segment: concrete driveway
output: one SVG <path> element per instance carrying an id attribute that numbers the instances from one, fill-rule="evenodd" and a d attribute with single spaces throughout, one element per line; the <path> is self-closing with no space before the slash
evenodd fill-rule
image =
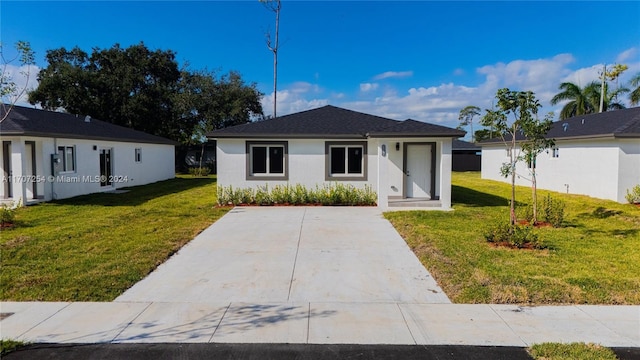
<path id="1" fill-rule="evenodd" d="M 155 271 L 115 300 L 123 302 L 187 302 L 298 303 L 321 302 L 412 303 L 451 303 L 392 226 L 376 208 L 356 207 L 238 207 L 231 211 L 203 232 Z"/>

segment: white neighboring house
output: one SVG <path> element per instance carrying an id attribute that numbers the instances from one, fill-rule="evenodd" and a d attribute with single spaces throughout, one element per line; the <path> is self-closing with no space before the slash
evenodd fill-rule
<path id="1" fill-rule="evenodd" d="M 640 183 L 640 107 L 579 116 L 555 122 L 546 136 L 555 140 L 555 147 L 540 154 L 535 161 L 538 188 L 566 193 L 587 195 L 592 197 L 612 200 L 622 203 L 626 203 L 625 195 L 627 190 Z M 503 143 L 497 138 L 480 143 L 482 150 L 482 161 L 481 178 L 509 182 L 511 178 L 505 178 L 500 175 L 500 167 L 504 162 L 508 162 L 507 151 Z M 520 162 L 517 166 L 517 185 L 530 185 L 528 164 Z"/>
<path id="2" fill-rule="evenodd" d="M 118 188 L 135 186 L 175 178 L 175 143 L 170 140 L 87 117 L 16 106 L 12 108 L 8 116 L 0 125 L 1 147 L 0 151 L 2 184 L 0 188 L 0 200 L 7 202 L 20 201 L 25 204 L 113 190 Z"/>
<path id="3" fill-rule="evenodd" d="M 361 188 L 368 184 L 378 194 L 378 207 L 385 208 L 391 206 L 451 209 L 451 179 L 452 139 L 464 136 L 464 131 L 413 120 L 398 121 L 331 106 L 319 108 L 279 117 L 274 119 L 235 126 L 211 132 L 206 137 L 217 141 L 217 173 L 219 186 L 239 188 L 255 188 L 280 184 L 300 184 L 310 188 L 336 182 L 345 183 Z"/>

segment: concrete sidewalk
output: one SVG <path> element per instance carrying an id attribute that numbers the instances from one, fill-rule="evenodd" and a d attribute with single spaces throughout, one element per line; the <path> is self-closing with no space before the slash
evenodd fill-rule
<path id="1" fill-rule="evenodd" d="M 522 347 L 541 342 L 590 342 L 612 347 L 640 347 L 640 306 L 557 306 L 523 307 L 504 305 L 411 304 L 403 303 L 286 303 L 258 304 L 236 303 L 165 303 L 143 302 L 82 303 L 4 302 L 0 304 L 1 313 L 14 313 L 0 322 L 0 335 L 5 338 L 37 343 L 287 343 L 314 344 L 431 344 L 513 346 Z"/>

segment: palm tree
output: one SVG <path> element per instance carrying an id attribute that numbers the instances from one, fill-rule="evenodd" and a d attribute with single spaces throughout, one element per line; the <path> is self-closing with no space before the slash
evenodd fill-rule
<path id="1" fill-rule="evenodd" d="M 599 106 L 601 94 L 601 83 L 598 81 L 593 81 L 581 89 L 578 85 L 568 82 L 562 83 L 559 88 L 563 91 L 555 95 L 551 100 L 551 104 L 555 105 L 561 101 L 570 100 L 562 109 L 560 113 L 560 120 L 580 115 L 595 113 L 599 111 Z M 612 110 L 625 109 L 625 105 L 618 100 L 619 95 L 629 91 L 629 89 L 624 87 L 619 87 L 612 91 L 609 91 L 607 82 L 605 84 L 605 95 L 603 103 L 603 111 Z"/>
<path id="2" fill-rule="evenodd" d="M 599 99 L 599 90 L 594 95 L 594 82 L 591 83 L 583 88 L 571 82 L 564 82 L 558 87 L 562 91 L 554 96 L 551 100 L 551 104 L 555 105 L 563 101 L 569 100 L 562 109 L 560 113 L 560 119 L 564 119 L 579 115 L 588 114 L 595 112 L 592 101 L 593 96 L 597 94 Z"/>
<path id="3" fill-rule="evenodd" d="M 640 104 L 640 72 L 631 78 L 630 82 L 630 86 L 635 88 L 630 92 L 629 97 L 632 105 L 636 105 Z"/>

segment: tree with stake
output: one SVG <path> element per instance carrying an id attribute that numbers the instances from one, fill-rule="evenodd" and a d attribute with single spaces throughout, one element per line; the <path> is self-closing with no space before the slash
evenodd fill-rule
<path id="1" fill-rule="evenodd" d="M 486 127 L 490 127 L 496 130 L 505 146 L 507 150 L 509 158 L 509 163 L 503 163 L 500 171 L 502 175 L 506 177 L 511 176 L 510 222 L 512 229 L 515 228 L 516 223 L 515 206 L 515 194 L 516 164 L 521 159 L 520 154 L 516 154 L 517 149 L 517 138 L 526 138 L 528 134 L 525 132 L 534 127 L 530 124 L 537 122 L 536 117 L 538 110 L 541 106 L 539 102 L 535 97 L 534 93 L 530 91 L 513 91 L 506 88 L 498 89 L 496 96 L 497 101 L 497 110 L 486 110 L 486 114 L 481 119 L 481 124 Z M 518 137 L 519 133 L 522 137 Z"/>
<path id="2" fill-rule="evenodd" d="M 524 158 L 529 164 L 532 187 L 532 203 L 533 217 L 530 223 L 535 224 L 537 221 L 537 190 L 536 167 L 536 159 L 539 154 L 545 150 L 555 145 L 554 139 L 547 139 L 546 135 L 551 128 L 554 115 L 552 112 L 547 114 L 544 120 L 540 121 L 535 117 L 529 120 L 521 123 L 522 132 L 526 137 L 522 142 L 521 147 L 524 154 Z"/>

